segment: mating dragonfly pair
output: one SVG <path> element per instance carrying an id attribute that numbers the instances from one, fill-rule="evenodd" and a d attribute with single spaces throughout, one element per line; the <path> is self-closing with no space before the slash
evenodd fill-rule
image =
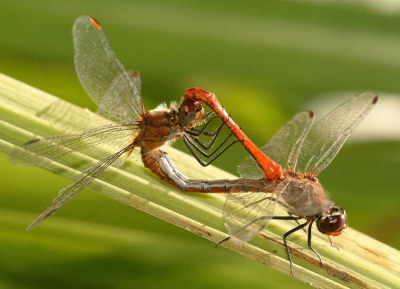
<path id="1" fill-rule="evenodd" d="M 77 19 L 73 28 L 73 36 L 75 52 L 75 67 L 80 81 L 85 90 L 98 107 L 97 114 L 110 121 L 97 127 L 91 126 L 82 133 L 54 136 L 32 140 L 22 146 L 15 148 L 10 157 L 10 162 L 17 165 L 42 165 L 60 158 L 70 153 L 103 144 L 110 144 L 117 149 L 111 156 L 93 149 L 103 159 L 78 175 L 72 184 L 62 189 L 47 209 L 29 225 L 31 229 L 53 214 L 93 181 L 111 165 L 121 166 L 136 147 L 140 148 L 143 164 L 162 179 L 183 191 L 205 193 L 228 193 L 223 212 L 225 223 L 230 235 L 233 241 L 248 242 L 268 226 L 270 220 L 306 220 L 283 235 L 283 239 L 290 263 L 291 273 L 293 264 L 286 240 L 289 235 L 308 226 L 308 245 L 323 263 L 320 256 L 313 248 L 311 242 L 311 232 L 314 222 L 320 232 L 329 236 L 339 236 L 346 227 L 346 214 L 343 208 L 334 206 L 316 177 L 329 165 L 351 133 L 369 112 L 379 98 L 373 93 L 363 93 L 343 103 L 313 126 L 314 114 L 308 110 L 298 113 L 275 134 L 265 146 L 260 149 L 249 139 L 221 105 L 215 95 L 199 88 L 188 89 L 179 107 L 165 108 L 145 111 L 142 101 L 139 72 L 127 72 L 114 53 L 100 25 L 94 18 L 83 16 Z M 235 143 L 241 143 L 250 155 L 238 168 L 239 180 L 195 180 L 187 178 L 176 169 L 166 153 L 160 149 L 165 143 L 180 138 L 202 166 L 207 166 Z M 231 134 L 215 149 L 215 141 L 224 125 L 230 129 Z M 213 132 L 205 130 L 214 118 L 220 118 L 223 123 Z M 288 212 L 288 216 L 274 216 L 275 206 L 280 206 Z M 209 143 L 202 142 L 201 136 L 211 138 Z M 205 114 L 203 103 L 212 110 Z M 201 159 L 200 154 L 209 159 L 206 163 Z M 228 142 L 232 134 L 236 137 L 235 141 Z M 203 123 L 202 129 L 195 128 Z"/>

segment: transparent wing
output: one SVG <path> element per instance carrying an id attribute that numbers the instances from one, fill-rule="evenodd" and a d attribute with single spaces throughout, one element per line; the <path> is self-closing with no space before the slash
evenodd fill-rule
<path id="1" fill-rule="evenodd" d="M 309 111 L 304 111 L 297 114 L 288 122 L 283 126 L 280 129 L 261 150 L 270 158 L 279 164 L 285 169 L 295 167 L 298 154 L 299 154 L 300 147 L 312 124 L 313 120 L 313 113 Z M 264 176 L 264 174 L 259 168 L 255 160 L 251 156 L 246 158 L 238 168 L 239 175 L 244 178 L 260 178 Z"/>
<path id="2" fill-rule="evenodd" d="M 136 85 L 140 84 L 140 77 L 139 81 L 135 81 L 132 76 L 124 68 L 113 51 L 102 29 L 96 20 L 88 16 L 80 16 L 75 22 L 73 28 L 73 36 L 75 52 L 75 67 L 79 79 L 86 92 L 99 107 L 99 113 L 113 120 L 118 121 L 130 119 L 134 120 L 138 120 L 144 115 L 144 109 L 140 94 L 140 88 Z"/>
<path id="3" fill-rule="evenodd" d="M 130 139 L 133 138 L 138 130 L 137 121 L 133 122 L 128 122 L 114 123 L 88 130 L 82 133 L 52 136 L 44 138 L 34 139 L 23 145 L 14 149 L 9 156 L 9 160 L 12 164 L 21 166 L 26 165 L 44 165 L 49 162 L 54 161 L 68 154 L 101 144 L 106 144 L 112 142 L 111 145 L 120 142 L 126 146 L 130 143 Z M 107 152 L 102 153 L 107 154 Z"/>
<path id="4" fill-rule="evenodd" d="M 135 70 L 130 70 L 129 69 L 128 74 L 131 78 L 134 84 L 134 85 L 137 89 L 139 95 L 141 95 L 141 79 L 140 72 Z M 143 111 L 144 113 L 144 109 L 143 107 Z"/>
<path id="5" fill-rule="evenodd" d="M 301 179 L 291 178 L 287 178 L 287 184 L 281 193 L 281 201 L 285 204 L 284 206 L 287 211 L 292 214 L 300 216 L 314 216 L 324 211 L 333 206 L 332 201 L 328 197 L 319 182 L 311 182 L 307 180 Z"/>
<path id="6" fill-rule="evenodd" d="M 103 112 L 100 106 L 96 114 L 92 114 L 89 125 L 88 124 L 88 129 L 94 128 L 99 126 L 103 126 L 109 123 L 108 119 L 112 119 L 113 117 L 108 115 L 107 111 Z M 140 94 L 141 81 L 140 76 L 140 72 L 131 70 L 127 72 L 138 89 Z M 110 145 L 115 152 L 123 148 L 127 143 L 123 137 L 122 139 L 117 139 L 110 144 Z M 101 159 L 107 156 L 104 153 L 104 147 L 92 146 L 94 147 L 90 147 L 90 151 L 96 155 L 100 159 Z M 126 157 L 120 157 L 117 161 L 113 163 L 113 166 L 118 167 L 122 166 L 125 162 L 129 155 L 130 154 L 126 154 Z M 133 139 L 137 136 L 133 134 L 132 139 Z M 100 118 L 98 115 L 105 116 Z"/>
<path id="7" fill-rule="evenodd" d="M 49 126 L 50 126 L 56 130 L 61 130 L 66 133 L 74 133 L 81 132 L 87 129 L 88 125 L 90 121 L 90 115 L 94 115 L 86 110 L 82 110 L 82 108 L 72 104 L 60 99 L 58 99 L 50 104 L 42 110 L 36 113 L 35 116 L 43 120 L 47 121 Z"/>
<path id="8" fill-rule="evenodd" d="M 74 182 L 70 185 L 64 188 L 60 191 L 58 195 L 49 206 L 28 226 L 27 230 L 32 229 L 44 220 L 53 214 L 63 206 L 75 196 L 83 189 L 87 186 L 103 172 L 114 162 L 120 157 L 124 154 L 131 149 L 131 144 L 122 150 L 114 154 L 92 166 L 77 176 Z"/>
<path id="9" fill-rule="evenodd" d="M 223 210 L 224 221 L 231 237 L 236 241 L 248 242 L 252 239 L 261 231 L 268 226 L 275 208 L 276 202 L 280 195 L 287 185 L 287 181 L 283 180 L 276 188 L 276 184 L 273 181 L 266 185 L 262 192 L 232 192 L 228 194 Z"/>
<path id="10" fill-rule="evenodd" d="M 325 169 L 337 154 L 351 133 L 367 115 L 376 103 L 378 99 L 376 93 L 370 92 L 366 92 L 356 96 L 340 105 L 313 126 L 307 136 L 301 148 L 301 152 L 298 159 L 297 171 L 315 176 Z"/>

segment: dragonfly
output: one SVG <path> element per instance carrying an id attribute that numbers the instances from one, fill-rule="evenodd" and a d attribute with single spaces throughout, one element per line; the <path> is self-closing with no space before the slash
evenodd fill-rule
<path id="1" fill-rule="evenodd" d="M 62 189 L 50 205 L 31 223 L 27 229 L 31 229 L 53 214 L 93 181 L 111 165 L 121 166 L 136 147 L 141 149 L 141 155 L 144 166 L 164 180 L 177 187 L 184 181 L 184 176 L 173 171 L 163 171 L 158 164 L 162 162 L 170 162 L 167 153 L 158 148 L 169 142 L 181 138 L 202 166 L 207 166 L 220 156 L 224 151 L 238 141 L 227 144 L 230 134 L 214 151 L 208 152 L 214 148 L 216 139 L 223 126 L 223 122 L 214 132 L 206 131 L 207 127 L 216 116 L 212 117 L 213 112 L 206 113 L 201 103 L 188 99 L 184 99 L 179 106 L 175 105 L 168 109 L 164 106 L 155 110 L 145 111 L 141 96 L 141 82 L 139 72 L 126 70 L 116 56 L 109 43 L 103 30 L 98 21 L 89 16 L 80 16 L 75 22 L 73 28 L 73 38 L 75 53 L 75 66 L 78 77 L 84 89 L 98 107 L 97 114 L 102 117 L 103 121 L 97 121 L 82 133 L 75 133 L 34 139 L 21 146 L 15 148 L 8 159 L 11 163 L 17 165 L 33 165 L 42 166 L 74 152 L 89 149 L 103 160 L 85 170 L 76 177 L 73 183 Z M 106 152 L 94 148 L 100 144 L 112 147 L 116 152 L 110 155 Z M 200 140 L 200 136 L 209 137 L 208 144 Z M 208 163 L 202 160 L 199 153 L 209 159 Z M 195 127 L 204 123 L 200 130 Z"/>
<path id="2" fill-rule="evenodd" d="M 287 239 L 291 234 L 308 226 L 308 246 L 318 257 L 322 267 L 323 263 L 320 255 L 312 246 L 312 228 L 314 223 L 320 233 L 330 236 L 339 236 L 347 226 L 346 221 L 346 210 L 332 203 L 317 177 L 333 160 L 352 132 L 367 115 L 378 101 L 378 95 L 373 92 L 362 93 L 346 101 L 337 107 L 323 118 L 314 124 L 315 114 L 310 111 L 304 111 L 297 114 L 276 133 L 264 147 L 258 149 L 230 117 L 219 103 L 215 95 L 200 88 L 187 89 L 185 98 L 200 101 L 209 106 L 224 122 L 249 152 L 250 156 L 244 160 L 238 168 L 240 179 L 215 181 L 208 185 L 208 189 L 214 192 L 229 192 L 223 210 L 224 221 L 230 236 L 220 242 L 217 246 L 230 239 L 235 242 L 249 242 L 257 235 L 267 228 L 271 220 L 291 220 L 296 221 L 298 225 L 283 235 L 283 241 L 290 264 L 290 271 L 293 275 L 293 264 Z M 285 216 L 274 216 L 275 207 L 281 207 L 289 214 Z M 301 219 L 305 221 L 300 224 Z"/>

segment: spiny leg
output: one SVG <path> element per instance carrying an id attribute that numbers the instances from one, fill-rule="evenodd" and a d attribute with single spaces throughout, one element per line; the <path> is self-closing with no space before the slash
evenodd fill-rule
<path id="1" fill-rule="evenodd" d="M 305 227 L 309 222 L 308 220 L 307 222 L 296 227 L 287 232 L 283 235 L 283 239 L 286 250 L 290 264 L 290 274 L 293 275 L 293 263 L 290 252 L 286 239 L 288 236 L 297 231 Z"/>
<path id="2" fill-rule="evenodd" d="M 328 238 L 330 242 L 331 247 L 335 248 L 339 251 L 341 250 L 336 246 L 333 244 L 332 240 L 330 235 L 327 235 Z"/>
<path id="3" fill-rule="evenodd" d="M 218 136 L 219 135 L 224 124 L 222 123 L 217 129 L 214 133 L 214 135 L 207 135 L 211 137 L 211 142 L 207 145 L 205 145 L 202 141 L 198 139 L 198 137 L 188 133 L 189 137 L 202 147 L 203 149 L 208 150 L 213 147 L 214 144 Z M 229 137 L 233 134 L 232 133 L 222 142 L 225 143 Z"/>
<path id="4" fill-rule="evenodd" d="M 299 225 L 301 224 L 297 221 L 299 220 L 295 220 L 295 223 L 296 221 L 297 225 Z M 305 228 L 301 229 L 305 232 L 303 233 L 307 233 L 307 232 Z M 289 216 L 294 216 L 289 212 L 288 212 Z"/>
<path id="5" fill-rule="evenodd" d="M 203 116 L 203 119 L 206 119 L 213 114 L 214 114 L 214 111 L 210 111 L 208 112 L 207 113 L 207 114 Z"/>
<path id="6" fill-rule="evenodd" d="M 223 122 L 218 129 L 217 129 L 213 132 L 206 132 L 205 130 L 211 122 L 213 120 L 220 117 L 216 116 L 214 116 L 206 122 L 206 123 L 201 129 L 193 128 L 186 130 L 187 133 L 193 136 L 197 136 L 197 137 L 201 135 L 213 137 L 216 137 L 221 129 L 226 123 L 226 121 Z M 210 111 L 207 115 L 203 117 L 204 120 L 208 118 L 210 115 L 214 113 L 214 111 Z M 228 119 L 228 121 L 231 116 L 230 114 Z"/>
<path id="7" fill-rule="evenodd" d="M 233 134 L 231 134 L 227 136 L 222 142 L 214 151 L 211 155 L 204 152 L 210 150 L 214 145 L 216 138 L 213 138 L 212 142 L 208 145 L 203 144 L 201 141 L 196 138 L 194 138 L 190 136 L 188 136 L 189 140 L 188 141 L 193 144 L 198 151 L 204 156 L 208 158 L 214 154 L 217 151 L 229 140 L 232 135 Z M 194 142 L 198 144 L 200 147 L 197 146 Z M 202 150 L 203 148 L 205 151 Z"/>
<path id="8" fill-rule="evenodd" d="M 309 227 L 308 228 L 308 245 L 311 250 L 317 255 L 320 261 L 321 266 L 323 266 L 323 263 L 320 255 L 312 246 L 311 237 L 312 239 L 312 226 L 314 222 L 314 221 L 313 219 L 310 223 Z"/>
<path id="9" fill-rule="evenodd" d="M 225 152 L 228 149 L 233 145 L 238 142 L 241 142 L 237 140 L 235 141 L 234 141 L 227 146 L 221 151 L 213 158 L 208 162 L 204 162 L 197 154 L 193 148 L 194 147 L 197 149 L 195 150 L 201 151 L 201 149 L 197 147 L 197 145 L 192 142 L 185 134 L 183 137 L 183 139 L 184 143 L 195 158 L 203 167 L 205 167 L 209 165 Z M 203 152 L 202 154 L 206 157 L 211 157 L 218 151 L 220 147 L 214 151 L 214 152 L 209 155 L 208 155 Z"/>
<path id="10" fill-rule="evenodd" d="M 189 128 L 191 129 L 186 130 L 187 133 L 194 136 L 198 136 L 202 135 L 209 136 L 214 136 L 216 132 L 206 132 L 205 130 L 213 120 L 218 118 L 219 117 L 215 116 L 211 118 L 210 118 L 201 129 L 193 128 Z"/>
<path id="11" fill-rule="evenodd" d="M 214 143 L 220 132 L 222 127 L 223 127 L 224 123 L 216 130 L 215 135 L 212 139 L 211 143 L 208 145 L 203 144 L 200 140 L 196 137 L 184 135 L 184 140 L 185 142 L 185 137 L 188 143 L 204 156 L 204 157 L 209 158 L 215 154 L 228 140 L 233 134 L 232 133 L 226 137 L 224 141 L 210 154 L 208 154 L 201 149 L 195 144 L 193 143 L 195 142 L 199 145 L 205 150 L 209 150 L 213 147 Z M 225 150 L 235 143 L 240 141 L 236 141 L 232 142 Z"/>
<path id="12" fill-rule="evenodd" d="M 216 245 L 217 250 L 219 246 L 223 243 L 227 241 L 231 238 L 229 235 L 228 237 L 222 240 L 216 244 Z"/>
<path id="13" fill-rule="evenodd" d="M 213 132 L 209 132 L 205 131 L 205 130 L 211 122 L 213 120 L 219 117 L 217 116 L 215 116 L 207 121 L 206 123 L 201 129 L 193 128 L 186 130 L 186 133 L 194 137 L 198 137 L 201 135 L 208 136 L 214 138 L 216 138 L 220 132 L 222 128 L 226 123 L 227 122 L 222 122 L 220 126 Z"/>

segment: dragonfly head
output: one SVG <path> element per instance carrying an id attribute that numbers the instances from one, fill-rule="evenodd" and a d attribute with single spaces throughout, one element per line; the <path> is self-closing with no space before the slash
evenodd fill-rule
<path id="1" fill-rule="evenodd" d="M 322 233 L 328 235 L 339 236 L 342 232 L 342 230 L 347 228 L 346 221 L 346 213 L 344 209 L 339 207 L 333 206 L 327 211 L 321 214 L 319 218 L 317 218 L 316 222 L 318 230 Z"/>
<path id="2" fill-rule="evenodd" d="M 201 103 L 199 102 L 194 101 L 190 99 L 185 99 L 181 104 L 179 108 L 178 115 L 178 123 L 184 127 L 189 128 L 193 127 L 200 123 L 203 119 L 203 116 L 205 112 L 203 107 Z"/>

